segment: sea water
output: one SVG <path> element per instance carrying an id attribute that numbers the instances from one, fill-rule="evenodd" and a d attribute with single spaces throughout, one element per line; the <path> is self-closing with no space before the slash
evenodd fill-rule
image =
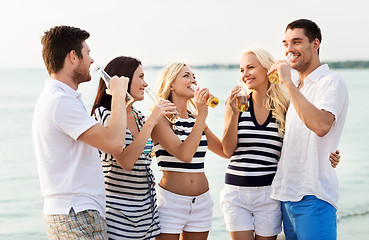
<path id="1" fill-rule="evenodd" d="M 12 70 L 0 70 L 0 105 L 1 117 L 0 132 L 1 136 L 0 155 L 0 239 L 47 239 L 43 224 L 42 213 L 43 200 L 41 196 L 31 135 L 32 116 L 34 105 L 44 85 L 44 80 L 48 78 L 46 70 L 10 69 Z M 369 127 L 368 123 L 369 113 L 365 106 L 369 92 L 369 69 L 344 69 L 335 71 L 344 78 L 349 92 L 350 102 L 346 123 L 339 146 L 341 153 L 341 162 L 337 168 L 337 172 L 340 184 L 340 194 L 338 214 L 338 239 L 348 240 L 355 239 L 366 239 L 369 234 L 369 174 L 369 162 L 368 139 Z M 207 87 L 221 101 L 215 109 L 210 108 L 207 120 L 208 126 L 218 137 L 222 137 L 224 107 L 224 103 L 232 88 L 236 85 L 239 74 L 237 69 L 193 69 L 200 87 Z M 205 170 L 209 180 L 211 193 L 214 201 L 213 226 L 208 239 L 215 240 L 231 239 L 225 228 L 224 220 L 219 205 L 219 194 L 224 184 L 224 176 L 227 165 L 227 161 L 210 152 L 206 156 Z M 88 113 L 91 109 L 98 83 L 98 75 L 92 71 L 92 82 L 81 84 L 79 88 Z M 155 83 L 160 71 L 156 69 L 146 69 L 145 78 L 151 88 L 155 90 Z M 137 108 L 149 115 L 151 102 L 148 98 L 143 101 L 135 104 Z M 160 180 L 161 175 L 154 161 L 152 167 L 156 176 L 156 183 Z"/>

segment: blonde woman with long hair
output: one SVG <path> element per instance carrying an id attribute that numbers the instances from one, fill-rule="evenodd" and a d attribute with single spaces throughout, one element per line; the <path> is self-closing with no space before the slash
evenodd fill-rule
<path id="1" fill-rule="evenodd" d="M 207 239 L 209 231 L 211 227 L 213 203 L 209 191 L 209 184 L 204 172 L 204 165 L 205 155 L 208 149 L 221 156 L 226 157 L 223 151 L 221 141 L 210 131 L 205 122 L 208 112 L 208 107 L 206 103 L 209 93 L 207 88 L 192 90 L 190 86 L 197 83 L 193 72 L 189 66 L 183 63 L 173 63 L 164 69 L 158 83 L 158 96 L 169 100 L 175 104 L 177 110 L 180 114 L 180 118 L 174 125 L 164 118 L 156 125 L 152 132 L 152 138 L 154 142 L 154 149 L 159 168 L 164 173 L 157 187 L 157 193 L 159 216 L 161 228 L 161 235 L 155 239 L 162 240 L 176 240 L 180 238 L 184 240 L 200 240 Z"/>
<path id="2" fill-rule="evenodd" d="M 240 90 L 239 86 L 233 88 L 231 94 L 226 103 L 224 122 L 223 145 L 225 154 L 231 158 L 225 175 L 225 186 L 221 193 L 221 204 L 227 228 L 233 240 L 271 240 L 276 239 L 281 230 L 282 216 L 280 202 L 270 198 L 270 187 L 276 172 L 281 152 L 285 126 L 285 118 L 289 103 L 287 96 L 279 84 L 270 83 L 267 74 L 274 62 L 272 55 L 264 49 L 251 49 L 245 51 L 242 55 L 240 63 L 241 80 L 243 85 L 250 91 L 249 100 L 249 110 L 240 113 L 237 109 L 236 96 Z M 334 153 L 331 157 L 331 163 L 334 168 L 340 156 Z"/>

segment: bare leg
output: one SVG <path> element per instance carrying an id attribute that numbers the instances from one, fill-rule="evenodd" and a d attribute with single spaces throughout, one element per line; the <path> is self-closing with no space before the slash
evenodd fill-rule
<path id="1" fill-rule="evenodd" d="M 252 240 L 256 239 L 254 237 L 254 231 L 252 230 L 248 230 L 250 231 L 240 231 L 230 232 L 230 233 L 232 240 Z"/>
<path id="2" fill-rule="evenodd" d="M 159 240 L 178 240 L 179 238 L 179 234 L 170 234 L 162 233 L 157 237 L 154 239 Z"/>
<path id="3" fill-rule="evenodd" d="M 276 240 L 277 239 L 277 235 L 269 237 L 265 237 L 256 235 L 255 240 Z"/>
<path id="4" fill-rule="evenodd" d="M 181 240 L 206 240 L 208 236 L 209 232 L 210 231 L 204 232 L 189 232 L 183 231 L 183 233 L 181 235 Z"/>

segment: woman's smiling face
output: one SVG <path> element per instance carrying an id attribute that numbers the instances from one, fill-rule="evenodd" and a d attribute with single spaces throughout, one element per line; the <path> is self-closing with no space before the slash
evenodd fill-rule
<path id="1" fill-rule="evenodd" d="M 245 84 L 248 89 L 252 90 L 260 88 L 260 87 L 267 88 L 269 83 L 267 74 L 268 70 L 261 65 L 254 53 L 249 53 L 247 54 L 242 56 L 241 58 L 240 65 L 240 69 L 242 80 Z"/>

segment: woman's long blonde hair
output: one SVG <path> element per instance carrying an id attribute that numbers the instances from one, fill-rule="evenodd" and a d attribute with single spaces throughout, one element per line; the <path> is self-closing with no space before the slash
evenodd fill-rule
<path id="1" fill-rule="evenodd" d="M 171 87 L 173 83 L 177 77 L 182 68 L 189 65 L 183 63 L 173 63 L 163 69 L 157 83 L 157 93 L 159 97 L 172 101 L 171 91 Z M 197 113 L 197 108 L 192 99 L 187 102 L 187 108 L 190 113 L 195 114 Z"/>
<path id="2" fill-rule="evenodd" d="M 268 81 L 267 100 L 264 104 L 268 109 L 272 111 L 272 115 L 276 120 L 277 125 L 278 123 L 278 132 L 283 139 L 285 130 L 285 119 L 287 111 L 289 104 L 289 100 L 284 90 L 280 86 L 279 84 L 270 83 L 268 80 L 265 81 Z M 265 69 L 269 70 L 274 63 L 274 58 L 267 50 L 259 48 L 254 49 L 249 49 L 244 51 L 242 55 L 253 54 L 255 55 L 259 62 Z M 267 75 L 266 79 L 268 79 Z"/>

